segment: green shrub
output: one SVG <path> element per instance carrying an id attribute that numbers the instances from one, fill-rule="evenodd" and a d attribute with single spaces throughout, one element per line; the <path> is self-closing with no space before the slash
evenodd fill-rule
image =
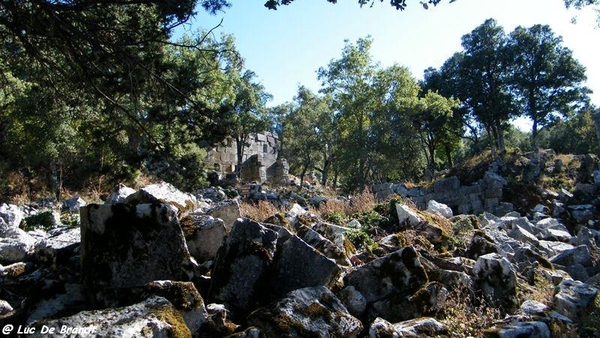
<path id="1" fill-rule="evenodd" d="M 46 211 L 41 211 L 33 215 L 29 216 L 24 219 L 25 225 L 24 229 L 27 231 L 38 229 L 46 230 L 46 231 L 54 228 L 60 224 L 55 218 L 53 210 L 44 210 Z"/>

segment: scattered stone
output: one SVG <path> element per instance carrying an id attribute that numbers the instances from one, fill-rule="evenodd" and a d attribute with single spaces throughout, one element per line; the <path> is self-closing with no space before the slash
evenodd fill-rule
<path id="1" fill-rule="evenodd" d="M 79 227 L 64 227 L 54 229 L 48 232 L 46 237 L 41 240 L 35 247 L 35 255 L 37 260 L 41 262 L 47 262 L 52 264 L 68 262 L 70 258 L 78 253 L 81 240 L 81 232 Z"/>
<path id="2" fill-rule="evenodd" d="M 178 211 L 178 215 L 183 215 L 184 213 L 195 209 L 197 205 L 197 200 L 195 196 L 182 192 L 169 183 L 162 182 L 162 183 L 150 185 L 143 188 L 125 198 L 124 203 L 137 205 L 138 204 L 167 204 L 175 207 Z"/>
<path id="3" fill-rule="evenodd" d="M 106 201 L 106 204 L 112 204 L 123 203 L 127 198 L 128 197 L 133 194 L 136 193 L 136 190 L 128 187 L 123 184 L 119 184 L 116 189 L 116 190 L 112 192 L 109 196 Z"/>
<path id="4" fill-rule="evenodd" d="M 409 206 L 400 204 L 396 204 L 396 209 L 400 226 L 409 225 L 407 226 L 412 227 L 418 225 L 422 220 L 418 213 L 412 210 Z"/>
<path id="5" fill-rule="evenodd" d="M 195 258 L 197 262 L 201 263 L 215 258 L 218 250 L 220 248 L 227 236 L 227 230 L 222 219 L 206 215 L 201 215 L 191 214 L 181 219 L 180 223 L 184 234 L 190 255 Z"/>
<path id="6" fill-rule="evenodd" d="M 450 218 L 453 216 L 453 212 L 451 208 L 446 205 L 447 204 L 440 203 L 434 200 L 429 200 L 427 206 L 427 210 L 425 211 L 436 214 L 436 213 L 446 218 Z"/>
<path id="7" fill-rule="evenodd" d="M 557 312 L 573 320 L 578 318 L 581 314 L 585 312 L 588 307 L 592 302 L 598 293 L 598 289 L 582 282 L 569 279 L 565 279 L 559 286 L 558 291 L 554 297 L 554 304 Z"/>
<path id="8" fill-rule="evenodd" d="M 73 316 L 37 322 L 35 333 L 30 337 L 53 337 L 76 336 L 115 337 L 187 337 L 192 336 L 182 317 L 169 301 L 161 297 L 152 297 L 140 303 L 121 308 L 81 312 Z M 54 334 L 42 333 L 42 326 L 55 329 Z"/>
<path id="9" fill-rule="evenodd" d="M 18 206 L 4 203 L 0 205 L 0 235 L 2 235 L 6 230 L 18 228 L 25 216 L 23 212 Z"/>
<path id="10" fill-rule="evenodd" d="M 586 204 L 582 205 L 571 205 L 567 207 L 570 213 L 572 218 L 578 223 L 583 224 L 592 219 L 593 217 L 594 206 L 590 204 Z"/>
<path id="11" fill-rule="evenodd" d="M 554 264 L 562 265 L 566 267 L 571 266 L 576 264 L 580 264 L 584 266 L 590 266 L 592 263 L 592 259 L 590 250 L 586 245 L 581 245 L 572 249 L 566 250 L 555 256 L 549 260 Z"/>
<path id="12" fill-rule="evenodd" d="M 270 276 L 270 285 L 271 291 L 278 295 L 283 295 L 293 290 L 308 287 L 323 286 L 331 288 L 341 274 L 341 270 L 335 262 L 320 253 L 296 236 L 293 236 L 285 242 L 277 253 L 277 257 L 272 266 L 272 273 Z"/>
<path id="13" fill-rule="evenodd" d="M 433 318 L 423 318 L 413 319 L 394 324 L 382 318 L 376 318 L 369 330 L 369 338 L 407 337 L 433 337 L 448 334 L 447 329 L 444 325 Z"/>
<path id="14" fill-rule="evenodd" d="M 25 260 L 27 256 L 33 253 L 36 243 L 35 239 L 21 229 L 15 228 L 11 228 L 10 230 L 6 230 L 0 237 L 0 263 L 5 264 L 9 264 L 19 262 Z"/>
<path id="15" fill-rule="evenodd" d="M 497 331 L 495 337 L 504 338 L 518 338 L 522 337 L 535 338 L 553 338 L 552 334 L 547 324 L 541 321 L 534 322 L 518 322 L 514 323 L 504 326 Z"/>
<path id="16" fill-rule="evenodd" d="M 145 287 L 145 291 L 153 295 L 163 297 L 169 301 L 181 314 L 188 328 L 193 335 L 200 331 L 201 328 L 207 324 L 208 320 L 208 313 L 205 307 L 204 300 L 192 282 L 165 281 L 155 281 L 148 283 Z"/>
<path id="17" fill-rule="evenodd" d="M 76 196 L 71 198 L 64 201 L 61 207 L 62 212 L 63 211 L 74 212 L 78 212 L 82 206 L 88 205 L 87 204 L 87 202 L 80 197 Z"/>
<path id="18" fill-rule="evenodd" d="M 131 205 L 127 204 L 105 205 L 91 204 L 81 209 L 81 277 L 89 302 L 106 304 L 119 299 L 117 295 L 112 293 L 123 288 L 140 287 L 151 281 L 160 280 L 172 280 L 187 281 L 191 279 L 195 265 L 190 256 L 175 212 L 172 207 L 162 204 L 147 204 Z"/>
<path id="19" fill-rule="evenodd" d="M 255 311 L 248 317 L 248 323 L 259 328 L 264 335 L 270 337 L 357 337 L 363 328 L 362 323 L 350 314 L 332 292 L 323 286 L 295 290 L 286 295 L 283 299 Z"/>
<path id="20" fill-rule="evenodd" d="M 245 219 L 235 223 L 226 242 L 217 254 L 213 271 L 209 299 L 230 304 L 236 310 L 244 312 L 263 304 L 268 298 L 270 290 L 266 287 L 269 283 L 268 274 L 270 266 L 274 258 L 278 236 L 276 232 L 254 221 Z"/>
<path id="21" fill-rule="evenodd" d="M 525 300 L 521 305 L 520 310 L 519 308 L 519 313 L 528 316 L 542 316 L 546 314 L 548 312 L 549 308 L 548 306 L 538 301 L 532 300 Z"/>
<path id="22" fill-rule="evenodd" d="M 338 295 L 339 298 L 347 309 L 353 316 L 360 317 L 364 314 L 367 304 L 367 302 L 363 295 L 352 286 L 350 285 L 341 290 Z"/>
<path id="23" fill-rule="evenodd" d="M 239 203 L 237 200 L 229 200 L 227 201 L 220 202 L 206 212 L 206 214 L 211 216 L 215 218 L 219 218 L 223 220 L 227 232 L 231 231 L 233 225 L 241 215 L 241 211 Z"/>
<path id="24" fill-rule="evenodd" d="M 29 316 L 27 320 L 28 324 L 47 318 L 54 318 L 58 316 L 61 316 L 73 309 L 80 309 L 84 307 L 85 301 L 83 290 L 80 284 L 65 283 L 63 291 L 47 299 L 43 299 L 35 305 L 34 310 Z"/>
<path id="25" fill-rule="evenodd" d="M 427 275 L 419 260 L 419 255 L 413 247 L 406 247 L 393 253 L 372 261 L 351 271 L 344 277 L 345 285 L 351 285 L 364 296 L 367 302 L 370 303 L 383 299 L 391 295 L 401 293 L 410 295 L 428 282 Z"/>
<path id="26" fill-rule="evenodd" d="M 304 225 L 296 226 L 296 231 L 298 236 L 305 242 L 309 245 L 316 249 L 320 252 L 327 257 L 332 259 L 339 265 L 346 266 L 350 266 L 351 264 L 344 249 L 323 236 L 316 231 Z"/>
<path id="27" fill-rule="evenodd" d="M 476 283 L 483 292 L 483 296 L 487 298 L 493 303 L 501 307 L 505 312 L 512 313 L 518 308 L 518 301 L 516 295 L 516 274 L 510 262 L 505 258 L 493 253 L 481 256 L 478 258 L 473 271 Z"/>
<path id="28" fill-rule="evenodd" d="M 13 307 L 6 301 L 4 300 L 0 300 L 0 316 L 3 316 L 8 314 L 13 311 L 14 311 Z"/>
<path id="29" fill-rule="evenodd" d="M 425 316 L 433 316 L 440 312 L 443 308 L 447 297 L 448 291 L 441 283 L 435 282 L 430 282 L 425 285 L 412 294 L 401 293 L 397 293 L 378 301 L 374 302 L 369 310 L 370 317 L 378 316 L 393 322 L 402 321 Z"/>

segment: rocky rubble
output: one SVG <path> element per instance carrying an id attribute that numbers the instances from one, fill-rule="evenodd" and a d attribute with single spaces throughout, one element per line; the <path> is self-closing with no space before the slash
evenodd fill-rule
<path id="1" fill-rule="evenodd" d="M 413 203 L 393 200 L 391 208 L 398 222 L 385 228 L 353 221 L 352 227 L 329 223 L 298 205 L 292 205 L 286 215 L 273 215 L 268 221 L 243 218 L 238 199 L 229 199 L 214 188 L 195 195 L 182 193 L 166 183 L 134 191 L 123 186 L 104 204 L 88 204 L 75 200 L 81 219 L 79 227 L 59 226 L 51 231 L 19 229 L 25 214 L 19 206 L 0 205 L 0 326 L 5 334 L 15 336 L 32 333 L 38 336 L 199 337 L 395 337 L 442 336 L 559 337 L 575 333 L 581 336 L 598 336 L 600 315 L 600 233 L 597 209 L 565 204 L 566 215 L 555 216 L 556 205 L 539 205 L 524 216 L 514 211 L 504 214 L 456 215 L 444 204 L 430 202 L 427 210 L 418 210 Z M 348 240 L 362 231 L 375 243 L 371 246 L 356 247 Z M 472 320 L 482 323 L 479 332 L 472 331 Z M 488 182 L 502 181 L 490 173 Z M 441 182 L 436 190 L 444 190 L 443 185 L 457 182 Z"/>

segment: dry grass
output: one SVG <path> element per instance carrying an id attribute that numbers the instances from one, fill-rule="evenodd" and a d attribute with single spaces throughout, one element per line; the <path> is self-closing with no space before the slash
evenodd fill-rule
<path id="1" fill-rule="evenodd" d="M 253 220 L 258 221 L 263 221 L 272 216 L 278 213 L 284 213 L 287 211 L 282 207 L 278 207 L 271 203 L 270 202 L 261 200 L 257 203 L 242 201 L 240 204 L 241 213 L 242 217 L 246 217 Z"/>
<path id="2" fill-rule="evenodd" d="M 475 297 L 468 289 L 464 288 L 450 292 L 446 300 L 444 318 L 442 321 L 448 329 L 450 337 L 485 337 L 485 330 L 493 326 L 495 322 L 501 319 L 501 315 L 500 310 L 490 306 L 482 299 L 475 299 Z"/>
<path id="3" fill-rule="evenodd" d="M 321 215 L 339 214 L 347 216 L 354 215 L 359 215 L 363 213 L 371 211 L 377 204 L 376 196 L 370 192 L 366 191 L 357 195 L 351 196 L 347 199 L 329 199 L 324 204 L 313 210 L 314 213 Z"/>

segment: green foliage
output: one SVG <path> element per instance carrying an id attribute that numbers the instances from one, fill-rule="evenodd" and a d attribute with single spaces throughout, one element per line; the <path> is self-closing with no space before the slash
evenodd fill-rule
<path id="1" fill-rule="evenodd" d="M 368 233 L 361 229 L 350 229 L 344 233 L 345 237 L 357 248 L 363 248 L 367 250 L 371 251 L 377 247 L 377 243 L 370 237 Z"/>
<path id="2" fill-rule="evenodd" d="M 348 221 L 347 217 L 343 214 L 340 212 L 334 211 L 336 212 L 327 213 L 323 215 L 322 216 L 325 221 L 338 225 L 345 225 Z"/>
<path id="3" fill-rule="evenodd" d="M 551 127 L 541 131 L 539 135 L 541 147 L 554 149 L 557 153 L 570 154 L 577 154 L 600 153 L 600 143 L 597 136 L 597 130 L 592 117 L 592 110 L 585 110 L 564 121 L 560 121 Z"/>
<path id="4" fill-rule="evenodd" d="M 41 229 L 46 231 L 54 228 L 58 225 L 55 219 L 54 211 L 50 210 L 44 210 L 46 211 L 41 211 L 33 215 L 29 216 L 24 219 L 25 225 L 24 229 L 27 231 L 38 229 Z"/>

